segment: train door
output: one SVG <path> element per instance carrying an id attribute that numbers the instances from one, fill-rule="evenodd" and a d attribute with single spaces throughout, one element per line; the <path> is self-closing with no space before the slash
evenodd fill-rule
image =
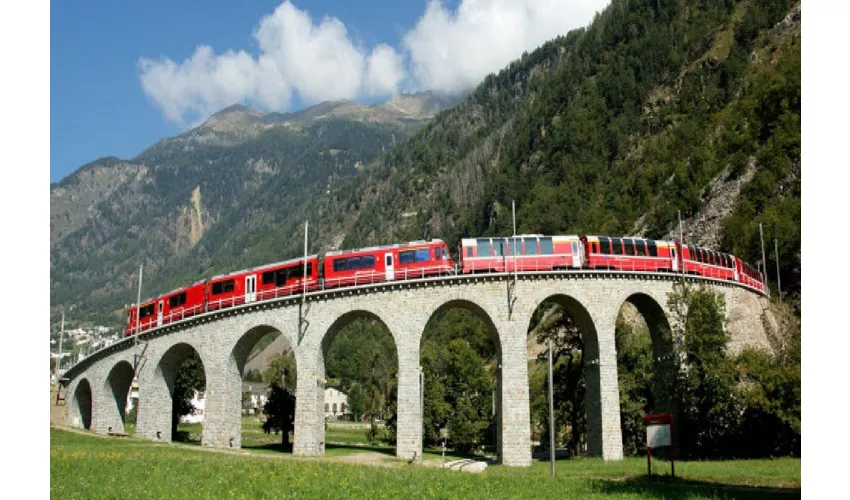
<path id="1" fill-rule="evenodd" d="M 385 253 L 384 257 L 385 261 L 386 279 L 389 280 L 394 280 L 394 274 L 393 253 Z"/>
<path id="2" fill-rule="evenodd" d="M 672 271 L 674 272 L 678 272 L 678 266 L 677 249 L 674 245 L 670 247 L 670 252 L 672 264 Z"/>
<path id="3" fill-rule="evenodd" d="M 245 277 L 245 303 L 256 301 L 256 275 L 249 275 Z"/>
<path id="4" fill-rule="evenodd" d="M 164 300 L 160 300 L 159 302 L 158 300 L 157 311 L 157 326 L 161 326 L 163 321 Z"/>
<path id="5" fill-rule="evenodd" d="M 577 268 L 582 268 L 582 263 L 581 252 L 579 242 L 573 241 L 571 246 L 572 248 L 572 267 Z"/>

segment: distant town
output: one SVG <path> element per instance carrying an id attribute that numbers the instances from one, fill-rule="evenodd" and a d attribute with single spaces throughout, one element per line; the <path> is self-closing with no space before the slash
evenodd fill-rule
<path id="1" fill-rule="evenodd" d="M 65 369 L 80 361 L 92 353 L 122 340 L 122 332 L 105 326 L 93 326 L 89 328 L 80 327 L 73 329 L 66 329 L 62 335 L 59 331 L 50 333 L 50 349 L 51 367 L 54 359 L 60 358 L 60 370 Z M 61 343 L 61 353 L 60 350 L 60 336 L 62 336 Z"/>

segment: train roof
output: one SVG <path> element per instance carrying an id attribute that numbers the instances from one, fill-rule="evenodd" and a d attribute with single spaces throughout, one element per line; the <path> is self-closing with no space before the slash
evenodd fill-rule
<path id="1" fill-rule="evenodd" d="M 429 241 L 423 240 L 418 240 L 405 243 L 400 243 L 391 245 L 367 247 L 358 249 L 350 249 L 331 251 L 325 253 L 326 256 L 333 256 L 356 253 L 373 251 L 407 247 L 441 243 L 445 244 L 442 239 L 433 239 Z"/>
<path id="2" fill-rule="evenodd" d="M 145 305 L 149 302 L 154 302 L 162 298 L 181 292 L 198 285 L 207 282 L 203 279 L 195 282 L 189 285 L 184 286 L 180 288 L 169 291 L 156 296 L 152 296 L 142 300 L 140 304 Z M 127 308 L 134 308 L 137 304 L 133 303 Z"/>
<path id="3" fill-rule="evenodd" d="M 211 277 L 209 281 L 227 277 L 234 276 L 253 271 L 258 271 L 283 265 L 295 263 L 304 260 L 304 257 L 297 257 L 289 260 L 277 262 L 277 263 L 266 264 L 232 272 Z M 318 258 L 316 254 L 306 256 L 307 260 Z"/>
<path id="4" fill-rule="evenodd" d="M 482 237 L 464 238 L 460 241 L 463 243 L 471 243 L 480 240 L 504 240 L 516 238 L 529 238 L 533 237 L 540 238 L 550 238 L 563 240 L 564 239 L 580 239 L 579 235 L 554 235 L 532 234 L 518 234 L 514 236 L 494 236 Z"/>

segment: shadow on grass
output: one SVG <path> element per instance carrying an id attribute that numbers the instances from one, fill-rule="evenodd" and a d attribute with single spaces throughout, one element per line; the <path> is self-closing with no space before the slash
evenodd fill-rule
<path id="1" fill-rule="evenodd" d="M 396 453 L 396 449 L 395 446 L 363 446 L 343 444 L 338 444 L 326 443 L 325 447 L 327 452 L 331 454 L 345 454 L 345 452 L 371 452 L 378 453 L 394 457 Z"/>
<path id="2" fill-rule="evenodd" d="M 757 499 L 766 498 L 801 498 L 801 490 L 790 488 L 775 488 L 727 484 L 705 481 L 676 478 L 669 476 L 642 476 L 619 480 L 596 479 L 591 481 L 591 487 L 600 493 L 614 495 L 636 494 L 656 498 L 684 498 L 714 496 L 725 498 Z"/>

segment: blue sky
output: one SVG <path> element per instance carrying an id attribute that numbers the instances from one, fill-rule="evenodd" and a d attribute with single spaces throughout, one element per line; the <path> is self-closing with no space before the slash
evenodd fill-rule
<path id="1" fill-rule="evenodd" d="M 236 2 L 220 0 L 168 2 L 157 0 L 52 2 L 50 6 L 50 180 L 55 183 L 89 161 L 112 155 L 128 160 L 161 138 L 178 134 L 202 122 L 210 114 L 237 101 L 265 110 L 290 111 L 328 99 L 350 99 L 367 102 L 388 98 L 395 93 L 431 89 L 448 92 L 466 91 L 486 76 L 542 42 L 575 27 L 587 25 L 606 0 L 457 0 L 449 2 L 403 1 L 305 1 L 253 0 Z"/>

